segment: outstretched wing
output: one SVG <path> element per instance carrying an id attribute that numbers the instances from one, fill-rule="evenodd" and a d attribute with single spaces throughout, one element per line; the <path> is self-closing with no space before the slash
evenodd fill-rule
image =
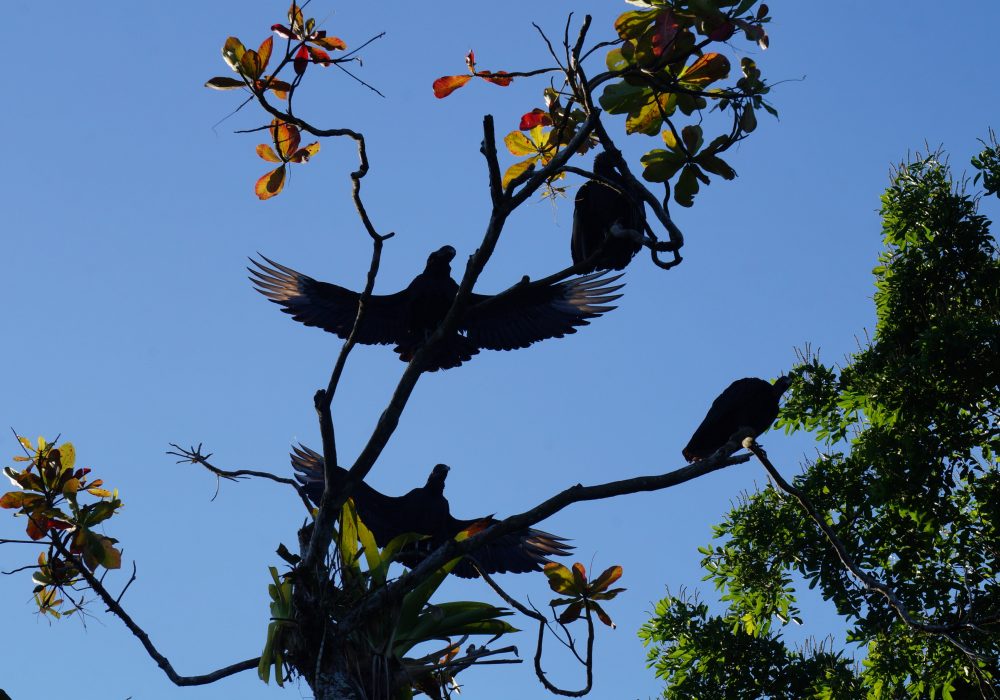
<path id="1" fill-rule="evenodd" d="M 614 293 L 625 285 L 610 285 L 622 275 L 606 277 L 601 273 L 594 273 L 554 284 L 543 282 L 516 285 L 496 296 L 472 295 L 471 305 L 462 322 L 462 328 L 471 342 L 480 348 L 495 350 L 511 350 L 525 347 L 542 340 L 575 333 L 578 326 L 587 325 L 589 320 L 617 307 L 606 305 L 622 296 Z"/>
<path id="2" fill-rule="evenodd" d="M 384 546 L 394 537 L 408 531 L 404 523 L 399 522 L 399 498 L 385 495 L 363 482 L 358 484 L 354 491 L 353 496 L 359 516 L 363 522 L 373 534 L 379 546 Z M 324 461 L 322 455 L 303 445 L 293 446 L 293 451 L 290 456 L 296 479 L 304 488 L 307 496 L 313 503 L 318 505 L 324 488 Z M 348 471 L 339 466 L 334 469 L 338 479 L 343 479 Z"/>
<path id="3" fill-rule="evenodd" d="M 574 549 L 565 538 L 532 528 L 528 528 L 504 536 L 470 553 L 453 569 L 452 573 L 463 578 L 479 577 L 473 563 L 488 574 L 507 573 L 525 573 L 541 570 L 544 565 L 550 561 L 549 556 L 566 556 Z M 460 532 L 477 521 L 455 521 L 452 529 Z M 493 517 L 487 519 L 490 526 L 497 522 Z"/>
<path id="4" fill-rule="evenodd" d="M 251 258 L 254 268 L 248 267 L 255 288 L 270 300 L 278 304 L 297 321 L 309 326 L 319 327 L 344 339 L 350 335 L 357 313 L 360 294 L 339 286 L 319 281 L 260 255 L 270 266 Z M 366 313 L 356 338 L 361 344 L 395 344 L 405 337 L 406 329 L 407 294 L 405 290 L 391 295 L 372 295 L 366 307 Z"/>

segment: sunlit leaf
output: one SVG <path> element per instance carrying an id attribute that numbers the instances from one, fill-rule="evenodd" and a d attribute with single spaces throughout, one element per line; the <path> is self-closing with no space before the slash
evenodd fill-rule
<path id="1" fill-rule="evenodd" d="M 446 97 L 459 88 L 465 85 L 471 79 L 472 75 L 455 75 L 441 77 L 434 81 L 433 86 L 434 96 L 440 99 Z"/>
<path id="2" fill-rule="evenodd" d="M 329 66 L 332 62 L 330 55 L 323 50 L 312 46 L 306 46 L 306 48 L 313 62 L 314 62 L 325 67 Z"/>
<path id="3" fill-rule="evenodd" d="M 287 27 L 283 25 L 279 24 L 275 24 L 270 28 L 275 34 L 282 38 L 287 39 L 294 39 L 295 37 L 294 33 Z"/>
<path id="4" fill-rule="evenodd" d="M 88 493 L 97 497 L 104 498 L 109 498 L 112 496 L 112 492 L 104 489 L 94 487 L 86 489 Z"/>
<path id="5" fill-rule="evenodd" d="M 548 126 L 552 125 L 552 120 L 549 113 L 539 108 L 532 109 L 532 111 L 522 115 L 519 126 L 520 131 L 527 131 L 538 126 Z"/>
<path id="6" fill-rule="evenodd" d="M 260 57 L 256 51 L 252 50 L 246 50 L 241 59 L 241 73 L 252 79 L 259 77 L 262 72 L 262 62 Z"/>
<path id="7" fill-rule="evenodd" d="M 282 161 L 274 151 L 268 144 L 259 144 L 256 148 L 257 155 L 266 161 L 278 163 Z"/>
<path id="8" fill-rule="evenodd" d="M 523 156 L 537 153 L 538 147 L 529 138 L 519 131 L 512 131 L 504 137 L 504 142 L 510 153 L 516 156 Z"/>
<path id="9" fill-rule="evenodd" d="M 273 44 L 273 37 L 268 36 L 261 44 L 257 52 L 260 62 L 261 72 L 266 69 L 272 52 Z"/>
<path id="10" fill-rule="evenodd" d="M 82 485 L 78 479 L 74 478 L 69 478 L 63 486 L 62 489 L 63 494 L 71 494 L 76 493 L 80 490 Z"/>
<path id="11" fill-rule="evenodd" d="M 301 75 L 304 73 L 308 66 L 310 58 L 309 52 L 305 46 L 301 46 L 296 53 L 293 62 L 293 68 L 297 75 Z"/>
<path id="12" fill-rule="evenodd" d="M 277 152 L 283 160 L 288 160 L 289 156 L 298 149 L 300 141 L 300 133 L 297 127 L 282 121 L 275 119 L 269 129 Z"/>
<path id="13" fill-rule="evenodd" d="M 242 43 L 235 37 L 229 36 L 222 49 L 222 54 L 224 59 L 231 69 L 237 72 L 241 71 L 241 60 L 246 50 Z"/>
<path id="14" fill-rule="evenodd" d="M 302 12 L 295 1 L 293 0 L 289 8 L 287 16 L 292 29 L 294 32 L 301 33 L 304 28 L 304 21 Z"/>
<path id="15" fill-rule="evenodd" d="M 512 77 L 504 77 L 508 75 L 507 71 L 496 71 L 491 74 L 489 71 L 481 71 L 476 74 L 488 82 L 501 86 L 506 86 L 510 85 L 513 79 Z"/>
<path id="16" fill-rule="evenodd" d="M 259 199 L 266 200 L 280 193 L 284 185 L 286 165 L 282 164 L 281 166 L 263 176 L 256 182 L 254 190 Z"/>
<path id="17" fill-rule="evenodd" d="M 329 50 L 346 50 L 347 47 L 345 42 L 341 39 L 337 37 L 322 37 L 324 38 L 311 39 L 312 43 Z"/>
<path id="18" fill-rule="evenodd" d="M 299 163 L 306 162 L 320 150 L 320 142 L 313 142 L 298 150 L 289 157 L 289 162 Z"/>
<path id="19" fill-rule="evenodd" d="M 237 89 L 245 87 L 244 81 L 229 77 L 223 77 L 221 76 L 212 78 L 205 83 L 205 87 L 206 87 L 218 90 L 228 90 Z"/>
<path id="20" fill-rule="evenodd" d="M 686 84 L 703 87 L 715 81 L 728 77 L 730 70 L 729 60 L 723 55 L 718 53 L 708 53 L 698 58 L 694 63 L 683 70 L 678 79 Z"/>
<path id="21" fill-rule="evenodd" d="M 550 562 L 543 567 L 543 571 L 548 579 L 550 587 L 555 592 L 564 594 L 573 593 L 575 590 L 573 573 L 565 566 L 557 562 Z"/>
<path id="22" fill-rule="evenodd" d="M 615 565 L 607 569 L 596 579 L 590 584 L 589 591 L 593 593 L 598 593 L 603 591 L 622 577 L 623 570 L 621 566 Z"/>
<path id="23" fill-rule="evenodd" d="M 502 187 L 505 188 L 513 181 L 535 165 L 538 159 L 538 155 L 519 162 L 510 166 L 505 172 L 502 179 Z"/>

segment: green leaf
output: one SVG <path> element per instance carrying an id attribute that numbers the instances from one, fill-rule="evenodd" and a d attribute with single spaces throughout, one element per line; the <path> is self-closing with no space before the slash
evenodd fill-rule
<path id="1" fill-rule="evenodd" d="M 674 188 L 674 197 L 676 202 L 682 206 L 687 207 L 691 207 L 695 196 L 698 192 L 700 188 L 696 173 L 696 167 L 688 163 L 683 169 Z"/>

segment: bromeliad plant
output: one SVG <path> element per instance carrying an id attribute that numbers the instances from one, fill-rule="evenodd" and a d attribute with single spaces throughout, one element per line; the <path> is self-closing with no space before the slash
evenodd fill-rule
<path id="1" fill-rule="evenodd" d="M 117 493 L 103 489 L 101 479 L 89 479 L 90 468 L 75 468 L 76 454 L 72 443 L 50 443 L 40 436 L 35 444 L 26 438 L 18 436 L 25 454 L 13 456 L 13 461 L 26 464 L 23 470 L 5 466 L 4 472 L 18 490 L 8 492 L 0 498 L 0 507 L 16 511 L 14 515 L 26 518 L 25 532 L 32 542 L 48 547 L 38 555 L 37 564 L 26 568 L 34 568 L 34 595 L 39 611 L 57 618 L 80 609 L 80 602 L 73 599 L 69 592 L 83 577 L 81 566 L 93 573 L 99 567 L 116 570 L 121 564 L 121 552 L 115 546 L 117 540 L 95 531 L 96 527 L 113 516 L 123 505 Z M 63 608 L 64 598 L 68 598 L 74 607 L 66 612 Z M 87 502 L 84 496 L 90 496 L 98 500 Z"/>
<path id="2" fill-rule="evenodd" d="M 436 696 L 446 693 L 446 687 L 455 685 L 454 675 L 485 657 L 512 652 L 514 648 L 488 649 L 487 645 L 504 635 L 518 630 L 501 618 L 513 614 L 510 610 L 482 602 L 466 601 L 431 603 L 430 599 L 461 557 L 450 561 L 399 600 L 367 618 L 351 632 L 349 646 L 361 669 L 370 669 L 371 673 L 355 679 L 371 697 L 389 697 L 386 693 L 396 689 L 393 698 L 411 698 L 416 691 L 427 693 L 433 688 Z M 350 617 L 371 595 L 389 583 L 389 570 L 399 553 L 421 537 L 414 534 L 399 535 L 380 550 L 372 534 L 358 516 L 352 500 L 343 506 L 334 540 L 336 551 L 335 586 L 330 592 L 325 612 L 331 621 L 338 622 Z M 284 657 L 294 658 L 294 667 L 303 668 L 301 654 L 310 652 L 302 646 L 302 638 L 285 633 L 297 620 L 294 608 L 294 572 L 279 578 L 273 566 L 271 572 L 274 583 L 269 586 L 272 619 L 258 669 L 261 679 L 268 682 L 272 667 L 279 686 L 290 674 Z M 471 645 L 461 654 L 461 645 L 473 634 L 491 638 L 481 646 Z M 440 643 L 435 650 L 415 658 L 408 655 L 417 647 L 432 642 Z M 456 537 L 459 542 L 466 539 L 483 528 L 476 524 Z M 278 552 L 294 567 L 300 560 L 283 548 Z"/>

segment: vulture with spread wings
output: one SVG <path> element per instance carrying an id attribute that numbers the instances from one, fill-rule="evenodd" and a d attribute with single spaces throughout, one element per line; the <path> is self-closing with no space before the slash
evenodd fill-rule
<path id="1" fill-rule="evenodd" d="M 645 236 L 645 213 L 642 202 L 635 199 L 629 192 L 623 179 L 614 166 L 614 162 L 608 153 L 602 152 L 595 157 L 593 168 L 595 173 L 614 185 L 597 180 L 589 180 L 581 187 L 576 195 L 571 242 L 571 251 L 574 264 L 580 264 L 601 249 L 600 256 L 582 272 L 610 269 L 623 270 L 642 247 L 642 242 Z"/>
<path id="2" fill-rule="evenodd" d="M 775 420 L 779 411 L 779 400 L 791 383 L 791 377 L 781 376 L 772 384 L 760 378 L 744 378 L 735 381 L 714 400 L 706 416 L 682 452 L 685 459 L 691 462 L 709 457 L 741 429 L 747 428 L 753 431 L 753 436 L 757 437 L 768 429 Z"/>
<path id="3" fill-rule="evenodd" d="M 372 533 L 379 547 L 384 547 L 396 536 L 406 533 L 416 533 L 427 537 L 403 549 L 395 559 L 411 569 L 447 540 L 477 523 L 489 526 L 499 521 L 490 516 L 466 520 L 455 519 L 450 513 L 449 503 L 443 492 L 449 467 L 439 463 L 433 469 L 425 485 L 398 497 L 384 495 L 363 482 L 357 485 L 352 495 L 360 519 Z M 503 536 L 466 555 L 451 572 L 462 578 L 479 577 L 473 563 L 488 574 L 503 573 L 523 573 L 541 570 L 551 556 L 565 556 L 574 548 L 563 538 L 530 527 Z M 307 496 L 313 503 L 318 504 L 324 488 L 324 463 L 322 455 L 302 445 L 293 448 L 291 459 L 296 478 L 303 486 Z M 345 469 L 336 467 L 337 479 L 343 479 L 347 473 Z"/>
<path id="4" fill-rule="evenodd" d="M 496 296 L 472 294 L 455 331 L 444 339 L 427 363 L 426 372 L 457 367 L 482 349 L 513 350 L 543 340 L 575 333 L 578 326 L 587 325 L 589 320 L 615 308 L 607 305 L 622 295 L 613 293 L 624 285 L 611 285 L 619 276 L 603 277 L 599 274 L 590 274 L 557 283 L 537 282 L 517 285 Z M 405 289 L 392 295 L 372 295 L 366 307 L 366 315 L 356 334 L 356 341 L 363 344 L 393 344 L 401 360 L 408 362 L 444 319 L 458 291 L 458 285 L 452 277 L 450 264 L 457 253 L 453 247 L 445 246 L 430 254 L 425 270 Z M 267 265 L 252 259 L 256 269 L 248 268 L 257 290 L 302 324 L 318 327 L 346 339 L 354 326 L 360 294 L 334 284 L 321 282 L 262 256 Z"/>

